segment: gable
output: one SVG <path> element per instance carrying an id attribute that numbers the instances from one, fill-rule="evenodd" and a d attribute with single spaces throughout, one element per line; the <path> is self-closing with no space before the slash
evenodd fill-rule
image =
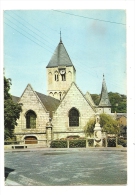
<path id="1" fill-rule="evenodd" d="M 65 110 L 69 110 L 73 107 L 74 107 L 79 110 L 84 112 L 86 111 L 87 113 L 87 108 L 91 113 L 95 113 L 95 109 L 87 100 L 83 94 L 74 82 L 73 82 L 70 87 L 66 94 L 62 100 L 57 110 L 58 111 L 63 108 Z"/>
<path id="2" fill-rule="evenodd" d="M 23 108 L 28 109 L 43 109 L 47 112 L 46 108 L 45 107 L 40 99 L 36 93 L 33 89 L 31 85 L 29 84 L 28 84 L 22 95 L 19 100 L 20 101 L 18 102 L 23 104 Z"/>

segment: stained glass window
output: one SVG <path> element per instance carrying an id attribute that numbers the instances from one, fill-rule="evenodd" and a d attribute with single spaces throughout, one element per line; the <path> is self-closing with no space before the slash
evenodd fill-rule
<path id="1" fill-rule="evenodd" d="M 26 117 L 26 128 L 32 128 L 30 129 L 36 128 L 36 115 L 34 111 L 31 110 L 27 112 Z"/>
<path id="2" fill-rule="evenodd" d="M 69 126 L 79 126 L 79 113 L 77 109 L 73 108 L 69 111 Z"/>

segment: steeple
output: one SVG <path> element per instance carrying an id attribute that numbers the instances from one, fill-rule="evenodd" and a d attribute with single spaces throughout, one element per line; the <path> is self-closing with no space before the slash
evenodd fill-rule
<path id="1" fill-rule="evenodd" d="M 51 59 L 48 64 L 47 67 L 48 68 L 56 67 L 65 66 L 67 67 L 72 66 L 74 67 L 72 62 L 69 56 L 63 43 L 61 37 L 61 30 L 60 33 L 60 41 L 54 52 L 54 53 L 51 58 Z"/>
<path id="2" fill-rule="evenodd" d="M 61 33 L 61 29 L 60 32 L 60 43 L 62 43 Z"/>
<path id="3" fill-rule="evenodd" d="M 62 41 L 61 32 L 60 30 L 60 41 L 57 46 L 47 66 L 46 65 L 47 77 L 48 95 L 49 95 L 57 99 L 61 100 L 62 98 L 65 94 L 72 82 L 75 82 L 75 78 L 76 72 L 75 68 L 70 58 Z"/>
<path id="4" fill-rule="evenodd" d="M 99 108 L 100 106 L 103 107 L 111 107 L 111 106 L 108 95 L 106 84 L 104 76 L 104 75 L 103 73 L 103 78 L 102 87 L 100 99 Z"/>

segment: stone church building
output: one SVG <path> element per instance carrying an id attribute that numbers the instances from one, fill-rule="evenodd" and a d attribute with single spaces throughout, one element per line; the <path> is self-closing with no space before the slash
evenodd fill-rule
<path id="1" fill-rule="evenodd" d="M 89 92 L 84 95 L 76 84 L 76 70 L 71 60 L 60 37 L 60 41 L 53 54 L 46 68 L 47 78 L 47 84 L 48 88 L 47 90 L 48 96 L 35 91 L 30 84 L 27 85 L 24 91 L 20 97 L 12 96 L 14 102 L 23 103 L 22 110 L 19 120 L 17 122 L 18 124 L 15 129 L 14 133 L 18 141 L 21 141 L 22 144 L 38 144 L 47 146 L 50 141 L 58 139 L 66 138 L 70 136 L 76 136 L 85 137 L 84 128 L 89 119 L 95 117 L 95 113 L 106 113 L 111 114 L 111 105 L 108 96 L 104 75 L 103 78 L 100 101 L 99 106 L 95 105 Z"/>

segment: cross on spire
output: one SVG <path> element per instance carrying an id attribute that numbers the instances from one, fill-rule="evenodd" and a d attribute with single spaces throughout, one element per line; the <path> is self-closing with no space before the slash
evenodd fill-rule
<path id="1" fill-rule="evenodd" d="M 61 33 L 61 29 L 60 32 L 60 43 L 62 43 Z"/>

